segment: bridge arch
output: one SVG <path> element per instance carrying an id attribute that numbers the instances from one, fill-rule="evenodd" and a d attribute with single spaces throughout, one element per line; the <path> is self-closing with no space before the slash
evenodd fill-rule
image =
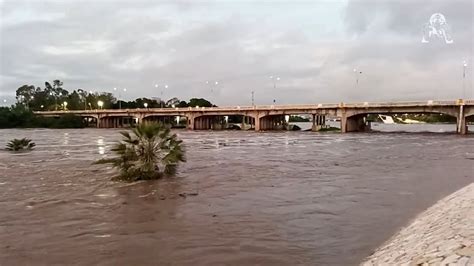
<path id="1" fill-rule="evenodd" d="M 256 117 L 253 112 L 226 112 L 222 113 L 198 113 L 193 115 L 192 117 L 188 118 L 188 128 L 192 129 L 201 130 L 207 130 L 211 129 L 213 130 L 236 129 L 246 130 L 249 129 L 255 129 L 255 123 Z"/>
<path id="2" fill-rule="evenodd" d="M 181 128 L 181 127 L 185 128 L 188 122 L 188 116 L 187 116 L 183 114 L 159 114 L 151 113 L 153 114 L 148 114 L 143 116 L 142 118 L 142 122 L 157 122 L 172 127 L 177 127 Z"/>
<path id="3" fill-rule="evenodd" d="M 97 127 L 100 128 L 125 128 L 134 126 L 139 123 L 139 119 L 140 118 L 135 115 L 131 114 L 107 114 L 103 115 L 99 115 L 98 118 L 98 122 Z"/>
<path id="4" fill-rule="evenodd" d="M 453 119 L 456 124 L 459 119 L 459 108 L 455 106 L 456 107 L 440 107 L 434 108 L 426 107 L 421 109 L 419 108 L 412 108 L 382 109 L 379 110 L 375 109 L 365 109 L 361 108 L 350 110 L 341 114 L 341 130 L 344 132 L 363 131 L 367 131 L 371 129 L 370 121 L 368 121 L 367 116 L 370 115 L 392 115 L 415 114 L 439 114 L 454 118 Z"/>

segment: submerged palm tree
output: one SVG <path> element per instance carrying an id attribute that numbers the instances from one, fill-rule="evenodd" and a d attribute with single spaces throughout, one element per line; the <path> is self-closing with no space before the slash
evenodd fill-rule
<path id="1" fill-rule="evenodd" d="M 32 150 L 36 145 L 32 141 L 32 140 L 25 138 L 21 138 L 23 139 L 14 139 L 7 143 L 6 148 L 7 150 L 12 151 L 28 150 Z"/>
<path id="2" fill-rule="evenodd" d="M 114 158 L 100 160 L 96 163 L 101 164 L 110 163 L 121 171 L 117 179 L 129 181 L 156 179 L 166 176 L 171 176 L 175 174 L 179 162 L 185 162 L 184 150 L 182 147 L 182 141 L 177 138 L 176 134 L 170 134 L 170 129 L 161 124 L 153 123 L 140 124 L 133 130 L 131 135 L 128 131 L 121 132 L 123 139 L 112 149 L 118 156 Z"/>

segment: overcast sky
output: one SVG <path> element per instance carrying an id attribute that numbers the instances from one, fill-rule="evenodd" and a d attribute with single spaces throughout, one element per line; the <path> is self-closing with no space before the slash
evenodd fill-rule
<path id="1" fill-rule="evenodd" d="M 204 97 L 220 105 L 243 105 L 251 103 L 251 92 L 255 91 L 255 104 L 269 104 L 275 99 L 277 104 L 302 103 L 445 99 L 461 98 L 463 94 L 463 59 L 468 64 L 465 82 L 467 96 L 473 97 L 473 0 L 425 0 L 319 1 L 248 1 L 230 0 L 212 1 L 72 0 L 44 1 L 0 0 L 0 98 L 12 102 L 16 88 L 26 84 L 44 87 L 44 82 L 60 78 L 68 91 L 79 88 L 112 92 L 114 87 L 128 90 L 120 96 L 128 100 L 138 97 L 155 97 L 188 99 L 192 97 Z M 429 43 L 422 43 L 423 27 L 433 13 L 442 13 L 450 27 L 453 43 L 448 44 L 442 40 L 433 40 Z M 275 85 L 269 76 L 280 77 Z"/>

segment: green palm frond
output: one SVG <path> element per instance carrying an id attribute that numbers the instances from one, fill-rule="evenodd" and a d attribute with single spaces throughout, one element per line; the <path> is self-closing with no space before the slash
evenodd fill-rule
<path id="1" fill-rule="evenodd" d="M 171 134 L 170 129 L 159 123 L 149 123 L 139 125 L 130 132 L 126 131 L 120 133 L 122 136 L 122 141 L 117 144 L 111 149 L 118 157 L 101 159 L 95 163 L 100 164 L 111 164 L 120 171 L 120 175 L 116 179 L 133 182 L 131 181 L 155 179 L 176 174 L 178 164 L 185 161 L 185 152 L 182 146 L 182 141 L 178 139 L 176 134 Z"/>
<path id="2" fill-rule="evenodd" d="M 24 138 L 21 139 L 14 139 L 7 143 L 6 148 L 7 150 L 12 151 L 31 150 L 37 145 L 30 139 Z"/>

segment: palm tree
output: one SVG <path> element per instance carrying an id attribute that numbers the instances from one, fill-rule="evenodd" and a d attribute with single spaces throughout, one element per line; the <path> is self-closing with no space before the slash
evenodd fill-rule
<path id="1" fill-rule="evenodd" d="M 32 142 L 32 140 L 25 138 L 21 138 L 23 139 L 14 139 L 7 143 L 6 148 L 7 150 L 12 151 L 28 150 L 32 150 L 36 145 L 36 144 Z"/>
<path id="2" fill-rule="evenodd" d="M 145 123 L 139 125 L 130 132 L 126 131 L 120 133 L 123 137 L 122 141 L 116 144 L 112 150 L 118 157 L 100 160 L 95 163 L 102 164 L 110 163 L 121 171 L 116 179 L 133 182 L 132 181 L 156 179 L 166 176 L 171 176 L 175 174 L 179 162 L 185 162 L 185 152 L 182 146 L 182 141 L 177 138 L 176 134 L 170 134 L 170 129 L 161 124 L 155 123 Z"/>

